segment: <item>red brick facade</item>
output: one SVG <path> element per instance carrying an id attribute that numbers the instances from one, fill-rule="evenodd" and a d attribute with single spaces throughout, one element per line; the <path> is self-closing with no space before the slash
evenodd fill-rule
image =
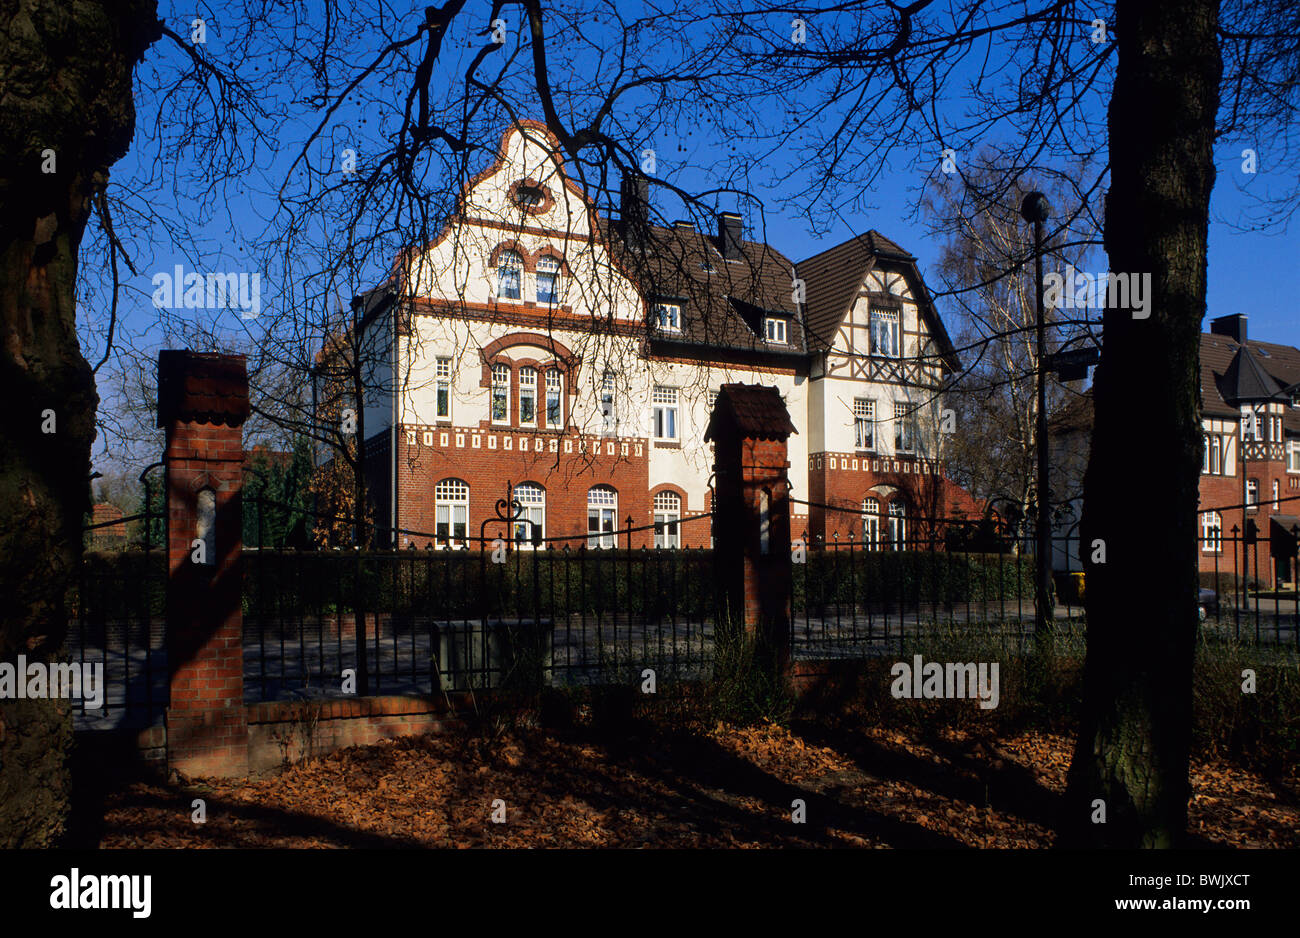
<path id="1" fill-rule="evenodd" d="M 248 727 L 243 701 L 242 606 L 242 521 L 241 490 L 243 474 L 242 424 L 249 412 L 244 357 L 164 350 L 159 359 L 159 425 L 165 429 L 167 543 L 169 575 L 167 597 L 167 647 L 171 700 L 166 715 L 168 765 L 187 775 L 242 775 L 247 771 Z M 195 540 L 200 539 L 200 505 L 210 491 L 216 503 L 211 537 L 206 540 L 202 564 L 196 561 Z"/>
<path id="2" fill-rule="evenodd" d="M 545 537 L 569 537 L 573 540 L 552 542 L 557 550 L 568 544 L 573 550 L 586 542 L 588 490 L 597 485 L 612 487 L 618 494 L 616 510 L 619 548 L 628 544 L 624 532 L 630 515 L 632 528 L 644 528 L 653 523 L 653 491 L 649 483 L 649 442 L 643 438 L 609 438 L 565 433 L 447 427 L 402 427 L 398 435 L 398 500 L 399 528 L 436 535 L 436 485 L 446 479 L 462 479 L 469 487 L 468 536 L 477 538 L 484 520 L 497 517 L 496 502 L 507 497 L 507 484 L 533 482 L 545 490 Z M 684 546 L 708 546 L 710 534 L 707 520 L 683 525 Z M 398 546 L 424 548 L 432 538 L 418 534 L 401 534 Z M 653 530 L 639 530 L 632 533 L 632 547 L 652 547 Z M 483 531 L 488 539 L 506 535 L 505 524 L 493 521 Z M 682 515 L 702 513 L 707 506 L 689 503 L 682 489 Z"/>
<path id="3" fill-rule="evenodd" d="M 1240 462 L 1235 466 L 1236 474 L 1230 476 L 1201 474 L 1199 486 L 1199 503 L 1202 508 L 1227 508 L 1218 512 L 1221 526 L 1221 536 L 1216 545 L 1215 538 L 1207 536 L 1203 509 L 1198 524 L 1200 571 L 1207 573 L 1238 575 L 1270 585 L 1291 582 L 1294 578 L 1294 545 L 1285 538 L 1274 537 L 1279 533 L 1272 520 L 1275 514 L 1290 518 L 1300 515 L 1300 499 L 1288 502 L 1284 499 L 1300 497 L 1300 474 L 1287 472 L 1285 459 L 1246 459 L 1245 480 L 1258 482 L 1259 507 L 1245 510 L 1239 507 L 1246 502 Z M 1257 544 L 1247 544 L 1243 553 L 1240 538 L 1248 523 L 1253 521 L 1257 532 Z M 1273 484 L 1276 480 L 1279 503 L 1273 504 Z M 1283 521 L 1280 526 L 1289 530 L 1289 522 Z"/>
<path id="4" fill-rule="evenodd" d="M 880 528 L 883 538 L 889 516 L 889 504 L 902 502 L 906 526 L 905 537 L 908 542 L 929 537 L 930 519 L 981 518 L 984 509 L 970 494 L 942 475 L 942 467 L 934 461 L 911 456 L 889 457 L 843 453 L 814 453 L 809 458 L 809 501 L 846 509 L 839 511 L 810 507 L 807 528 L 814 540 L 819 534 L 828 541 L 861 541 L 863 537 L 863 502 L 869 497 L 876 499 L 880 507 Z"/>

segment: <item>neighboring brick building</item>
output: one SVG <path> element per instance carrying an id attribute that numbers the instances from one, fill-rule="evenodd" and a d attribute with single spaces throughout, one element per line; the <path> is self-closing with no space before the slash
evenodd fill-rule
<path id="1" fill-rule="evenodd" d="M 1258 559 L 1258 579 L 1271 585 L 1295 581 L 1296 540 L 1291 529 L 1300 527 L 1300 348 L 1248 339 L 1246 315 L 1229 315 L 1212 320 L 1210 333 L 1201 335 L 1202 400 L 1205 443 L 1200 490 L 1201 570 L 1231 573 L 1241 569 L 1253 580 Z M 1258 543 L 1244 554 L 1230 542 L 1233 527 L 1244 531 L 1253 525 Z"/>
<path id="2" fill-rule="evenodd" d="M 115 521 L 121 522 L 124 515 L 122 509 L 115 505 L 105 502 L 93 504 L 91 524 L 105 526 L 94 528 L 91 533 L 92 549 L 99 550 L 119 549 L 125 546 L 127 538 L 126 527 L 124 523 L 113 524 L 109 523 Z"/>
<path id="3" fill-rule="evenodd" d="M 435 534 L 453 541 L 475 536 L 509 487 L 547 537 L 577 536 L 572 545 L 610 546 L 626 523 L 660 526 L 633 536 L 634 546 L 702 546 L 711 541 L 708 521 L 676 526 L 674 520 L 710 510 L 712 453 L 703 438 L 714 398 L 724 382 L 777 387 L 796 425 L 788 450 L 793 498 L 850 508 L 847 514 L 793 504 L 792 532 L 856 534 L 884 547 L 906 535 L 908 519 L 955 512 L 977 514 L 980 507 L 941 474 L 938 387 L 960 364 L 912 256 L 874 230 L 795 265 L 768 244 L 746 239 L 741 216 L 723 212 L 712 234 L 680 221 L 670 228 L 648 224 L 648 183 L 640 178 L 623 180 L 619 221 L 609 221 L 566 173 L 554 140 L 540 123 L 525 121 L 505 131 L 496 161 L 469 181 L 456 214 L 434 242 L 406 253 L 389 283 L 356 299 L 367 371 L 363 418 L 369 488 L 380 526 Z M 397 546 L 425 546 L 427 536 L 400 534 Z"/>
<path id="4" fill-rule="evenodd" d="M 1242 572 L 1255 580 L 1258 559 L 1258 579 L 1270 585 L 1292 582 L 1297 545 L 1290 529 L 1300 526 L 1300 348 L 1248 339 L 1246 315 L 1234 314 L 1213 319 L 1200 341 L 1201 388 L 1204 449 L 1199 488 L 1200 522 L 1200 570 L 1231 575 Z M 1087 445 L 1091 432 L 1091 403 L 1071 408 L 1053 428 L 1054 464 L 1066 458 L 1074 465 L 1086 465 Z M 1239 542 L 1232 539 L 1250 524 L 1256 529 L 1257 546 L 1248 546 L 1244 556 Z M 1068 558 L 1057 555 L 1055 569 L 1081 569 L 1075 549 Z"/>

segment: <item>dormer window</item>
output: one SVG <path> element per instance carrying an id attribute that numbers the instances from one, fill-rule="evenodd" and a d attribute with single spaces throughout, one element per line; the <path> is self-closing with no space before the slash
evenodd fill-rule
<path id="1" fill-rule="evenodd" d="M 652 307 L 652 321 L 660 331 L 669 332 L 681 332 L 681 308 L 679 304 L 659 303 Z"/>
<path id="2" fill-rule="evenodd" d="M 767 342 L 777 344 L 786 344 L 787 340 L 787 324 L 784 319 L 773 317 L 766 317 L 764 321 L 764 331 Z"/>

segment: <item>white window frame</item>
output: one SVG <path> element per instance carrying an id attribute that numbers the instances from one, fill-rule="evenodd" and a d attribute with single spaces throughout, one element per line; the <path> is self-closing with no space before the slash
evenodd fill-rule
<path id="1" fill-rule="evenodd" d="M 910 403 L 895 401 L 893 406 L 895 427 L 895 453 L 902 454 L 915 454 L 917 449 L 915 413 L 911 411 Z"/>
<path id="2" fill-rule="evenodd" d="M 855 448 L 859 450 L 874 452 L 876 448 L 876 432 L 875 401 L 867 398 L 854 398 L 853 405 Z"/>
<path id="3" fill-rule="evenodd" d="M 1242 441 L 1257 442 L 1262 441 L 1264 431 L 1263 422 L 1257 412 L 1247 405 L 1242 405 L 1240 422 L 1241 430 L 1240 434 Z M 1253 422 L 1254 433 L 1250 433 L 1250 431 Z M 1253 414 L 1254 420 L 1250 420 Z"/>
<path id="4" fill-rule="evenodd" d="M 1220 553 L 1222 549 L 1222 517 L 1216 512 L 1202 512 L 1202 551 L 1209 553 Z"/>
<path id="5" fill-rule="evenodd" d="M 447 356 L 438 356 L 435 361 L 435 418 L 441 420 L 451 420 L 452 357 Z"/>
<path id="6" fill-rule="evenodd" d="M 901 551 L 906 548 L 906 507 L 902 501 L 895 499 L 888 503 L 887 531 L 890 550 Z"/>
<path id="7" fill-rule="evenodd" d="M 1256 511 L 1259 505 L 1260 489 L 1258 479 L 1247 479 L 1246 488 L 1246 497 L 1247 511 Z"/>
<path id="8" fill-rule="evenodd" d="M 680 547 L 681 539 L 680 526 L 682 501 L 680 495 L 671 491 L 662 491 L 655 494 L 653 501 L 654 545 L 655 549 L 676 549 Z"/>
<path id="9" fill-rule="evenodd" d="M 1276 478 L 1272 480 L 1272 507 L 1275 512 L 1280 510 L 1280 480 L 1276 479 Z"/>
<path id="10" fill-rule="evenodd" d="M 787 344 L 787 325 L 786 320 L 778 317 L 765 317 L 764 324 L 765 338 L 768 343 L 779 344 Z"/>
<path id="11" fill-rule="evenodd" d="M 536 426 L 538 422 L 538 404 L 537 369 L 531 366 L 522 366 L 519 370 L 519 422 L 521 426 Z M 531 401 L 532 417 L 526 417 L 525 401 Z"/>
<path id="12" fill-rule="evenodd" d="M 588 513 L 588 533 L 587 548 L 592 549 L 612 549 L 616 547 L 618 528 L 618 491 L 609 486 L 592 486 L 588 491 L 587 499 Z"/>
<path id="13" fill-rule="evenodd" d="M 677 333 L 681 332 L 681 305 L 676 303 L 655 303 L 652 307 L 652 315 L 654 324 L 659 331 Z"/>
<path id="14" fill-rule="evenodd" d="M 680 438 L 679 413 L 679 388 L 656 384 L 652 389 L 652 429 L 654 441 L 667 442 L 677 442 Z M 672 432 L 665 434 L 660 431 L 666 429 Z"/>
<path id="15" fill-rule="evenodd" d="M 512 499 L 520 502 L 522 509 L 520 517 L 512 522 L 512 537 L 515 547 L 523 549 L 533 549 L 532 536 L 534 527 L 526 522 L 531 521 L 535 523 L 538 537 L 545 538 L 546 489 L 538 483 L 529 481 L 513 486 Z"/>
<path id="16" fill-rule="evenodd" d="M 602 433 L 606 435 L 613 435 L 617 433 L 618 423 L 617 408 L 616 375 L 613 371 L 607 370 L 602 374 L 599 388 L 600 410 L 602 421 Z"/>
<path id="17" fill-rule="evenodd" d="M 446 478 L 435 484 L 435 547 L 440 549 L 457 547 L 457 541 L 464 541 L 467 547 L 469 524 L 469 485 L 463 480 L 456 478 Z M 457 533 L 458 525 L 462 529 L 458 538 Z"/>
<path id="18" fill-rule="evenodd" d="M 1291 441 L 1288 445 L 1287 471 L 1291 473 L 1300 473 L 1300 441 Z"/>
<path id="19" fill-rule="evenodd" d="M 497 285 L 496 294 L 497 298 L 517 301 L 522 300 L 523 290 L 523 273 L 524 269 L 523 258 L 516 251 L 510 250 L 502 253 L 498 260 L 497 267 Z M 513 296 L 511 289 L 513 283 Z"/>
<path id="20" fill-rule="evenodd" d="M 536 299 L 538 304 L 557 305 L 561 302 L 561 263 L 550 255 L 543 255 L 538 258 L 536 269 Z M 548 278 L 551 287 L 549 299 L 543 299 L 543 288 L 544 278 Z"/>
<path id="21" fill-rule="evenodd" d="M 544 410 L 545 426 L 549 429 L 562 429 L 564 425 L 564 387 L 562 371 L 556 367 L 548 367 L 544 374 L 545 385 Z"/>
<path id="22" fill-rule="evenodd" d="M 881 528 L 880 524 L 881 520 L 880 502 L 875 496 L 869 496 L 863 499 L 862 514 L 862 538 L 864 549 L 874 551 L 879 550 L 881 546 L 880 538 Z"/>
<path id="23" fill-rule="evenodd" d="M 508 364 L 498 362 L 491 366 L 489 410 L 490 423 L 497 425 L 509 425 L 511 418 L 511 402 L 510 379 L 511 369 Z M 496 405 L 499 398 L 504 401 L 504 414 L 499 419 L 496 415 Z"/>
<path id="24" fill-rule="evenodd" d="M 872 306 L 869 311 L 870 354 L 891 358 L 901 358 L 901 311 L 894 308 Z"/>

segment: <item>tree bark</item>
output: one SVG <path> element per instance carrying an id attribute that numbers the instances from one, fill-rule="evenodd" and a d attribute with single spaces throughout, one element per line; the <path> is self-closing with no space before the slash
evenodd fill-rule
<path id="1" fill-rule="evenodd" d="M 1103 353 L 1094 384 L 1095 419 L 1081 528 L 1087 587 L 1088 644 L 1080 731 L 1073 758 L 1058 842 L 1064 846 L 1167 847 L 1179 846 L 1186 834 L 1192 706 L 1192 674 L 1197 628 L 1196 512 L 1201 458 L 1199 336 L 1205 310 L 1208 207 L 1215 176 L 1212 153 L 1222 62 L 1216 35 L 1217 0 L 1119 1 L 1117 7 L 1118 70 L 1109 113 L 1111 181 L 1105 220 L 1105 244 L 1112 272 L 1151 273 L 1150 317 L 1136 320 L 1130 308 L 1107 309 L 1103 322 Z M 1134 486 L 1135 460 L 1149 484 Z M 1104 544 L 1105 562 L 1093 562 Z"/>
<path id="2" fill-rule="evenodd" d="M 0 625 L 0 660 L 48 661 L 64 654 L 68 612 L 65 596 L 81 555 L 81 528 L 89 503 L 90 454 L 97 401 L 93 377 L 78 344 L 75 307 L 78 251 L 95 195 L 106 185 L 108 168 L 125 154 L 134 131 L 132 73 L 136 61 L 160 34 L 153 0 L 68 4 L 60 0 L 0 0 L 3 69 L 0 76 L 0 269 L 0 391 L 8 412 L 0 424 Z M 71 743 L 71 707 L 67 701 L 0 700 L 0 848 L 56 844 L 65 826 L 69 787 L 66 759 Z"/>

